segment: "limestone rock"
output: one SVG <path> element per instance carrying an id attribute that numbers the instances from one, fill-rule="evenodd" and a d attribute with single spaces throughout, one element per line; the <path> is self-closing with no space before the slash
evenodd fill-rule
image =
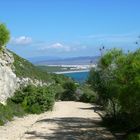
<path id="1" fill-rule="evenodd" d="M 4 102 L 8 97 L 12 96 L 15 91 L 17 87 L 17 78 L 15 74 L 14 72 L 13 74 L 12 68 L 11 68 L 13 64 L 14 60 L 14 59 L 11 53 L 6 50 L 3 50 L 0 54 L 0 102 Z"/>
<path id="2" fill-rule="evenodd" d="M 49 83 L 44 83 L 41 81 L 39 81 L 35 79 L 33 80 L 27 77 L 20 78 L 16 76 L 15 72 L 14 74 L 14 68 L 13 70 L 14 66 L 13 64 L 14 62 L 14 58 L 12 53 L 5 49 L 1 52 L 0 53 L 0 101 L 1 103 L 5 103 L 6 99 L 9 97 L 13 96 L 15 91 L 21 87 L 21 86 L 24 87 L 30 84 L 32 84 L 36 86 L 41 86 L 45 85 L 49 86 Z"/>

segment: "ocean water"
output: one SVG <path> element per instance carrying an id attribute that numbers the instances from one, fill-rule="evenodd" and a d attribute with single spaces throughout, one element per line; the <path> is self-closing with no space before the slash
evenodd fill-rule
<path id="1" fill-rule="evenodd" d="M 87 80 L 89 73 L 90 72 L 76 72 L 74 73 L 67 73 L 63 74 L 65 75 L 72 78 L 73 79 L 78 82 L 83 83 Z"/>

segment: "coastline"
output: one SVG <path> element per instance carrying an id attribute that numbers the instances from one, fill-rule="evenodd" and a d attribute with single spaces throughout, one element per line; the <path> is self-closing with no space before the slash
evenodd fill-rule
<path id="1" fill-rule="evenodd" d="M 86 70 L 81 70 L 69 71 L 56 72 L 53 73 L 57 74 L 60 74 L 73 73 L 85 72 L 89 72 L 91 70 L 88 69 Z"/>

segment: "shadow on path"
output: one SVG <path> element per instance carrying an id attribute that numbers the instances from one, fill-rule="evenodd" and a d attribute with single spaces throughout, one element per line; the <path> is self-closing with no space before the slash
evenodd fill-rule
<path id="1" fill-rule="evenodd" d="M 56 128 L 51 128 L 51 132 L 52 131 L 54 132 L 50 134 L 48 133 L 46 132 L 48 131 L 43 132 L 35 131 L 30 131 L 26 132 L 27 139 L 40 139 L 57 140 L 115 140 L 111 133 L 108 131 L 103 127 L 101 127 L 101 121 L 96 119 L 97 118 L 90 119 L 75 117 L 65 117 L 63 118 L 43 119 L 36 122 L 37 124 L 40 123 L 40 124 L 42 123 L 46 125 L 52 123 L 52 124 L 56 124 L 59 126 Z"/>

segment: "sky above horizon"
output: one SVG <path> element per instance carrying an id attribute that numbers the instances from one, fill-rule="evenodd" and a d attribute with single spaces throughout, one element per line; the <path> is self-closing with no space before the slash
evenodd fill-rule
<path id="1" fill-rule="evenodd" d="M 10 31 L 11 33 L 11 39 L 8 45 L 8 48 L 13 51 L 25 58 L 28 58 L 40 56 L 66 57 L 87 56 L 95 56 L 100 55 L 99 48 L 103 46 L 107 49 L 114 48 L 114 47 L 121 48 L 126 51 L 129 50 L 134 50 L 139 47 L 139 46 L 134 43 L 137 41 L 140 34 L 140 0 L 0 0 L 0 22 L 5 23 Z"/>

